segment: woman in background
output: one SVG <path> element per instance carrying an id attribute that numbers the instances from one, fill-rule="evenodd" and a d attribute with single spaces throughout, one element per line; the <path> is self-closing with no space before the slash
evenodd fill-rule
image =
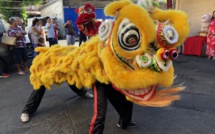
<path id="1" fill-rule="evenodd" d="M 209 28 L 207 36 L 207 45 L 206 54 L 208 55 L 208 59 L 212 58 L 212 60 L 215 60 L 215 12 L 214 10 L 212 16 L 209 26 Z"/>
<path id="2" fill-rule="evenodd" d="M 32 37 L 33 35 L 32 40 L 33 38 L 32 42 L 34 47 L 34 49 L 38 47 L 39 41 L 38 40 L 41 36 L 42 35 L 40 21 L 39 23 L 39 18 L 38 20 L 37 18 L 33 20 L 32 29 Z M 37 54 L 37 52 L 34 52 L 34 58 Z"/>

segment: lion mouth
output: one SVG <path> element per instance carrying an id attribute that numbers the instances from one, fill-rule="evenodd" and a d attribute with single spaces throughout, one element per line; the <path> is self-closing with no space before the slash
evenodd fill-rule
<path id="1" fill-rule="evenodd" d="M 133 99 L 140 101 L 148 101 L 155 95 L 157 87 L 158 87 L 158 85 L 154 85 L 146 88 L 136 89 L 138 90 L 121 89 L 117 87 L 113 84 L 112 84 L 114 88 L 115 89 L 120 92 L 126 96 L 127 96 Z"/>

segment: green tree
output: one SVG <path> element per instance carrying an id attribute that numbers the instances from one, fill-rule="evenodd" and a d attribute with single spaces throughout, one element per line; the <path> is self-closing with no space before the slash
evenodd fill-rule
<path id="1" fill-rule="evenodd" d="M 28 19 L 27 18 L 27 15 L 26 6 L 36 6 L 42 4 L 43 0 L 0 0 L 0 14 L 2 15 L 3 19 L 7 20 L 12 16 L 16 16 L 20 17 L 24 20 Z"/>

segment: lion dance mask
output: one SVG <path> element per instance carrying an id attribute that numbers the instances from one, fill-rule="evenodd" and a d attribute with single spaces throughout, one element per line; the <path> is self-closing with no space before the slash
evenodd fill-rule
<path id="1" fill-rule="evenodd" d="M 86 36 L 93 36 L 98 33 L 98 29 L 101 23 L 100 21 L 97 21 L 95 11 L 94 5 L 93 7 L 91 4 L 85 4 L 85 5 L 80 7 L 75 10 L 78 15 L 78 17 L 76 21 L 76 24 L 79 30 L 83 32 Z"/>
<path id="2" fill-rule="evenodd" d="M 174 100 L 178 100 L 179 96 L 175 94 L 185 88 L 172 86 L 174 79 L 174 70 L 172 62 L 178 57 L 178 53 L 176 47 L 180 46 L 187 36 L 189 32 L 189 28 L 187 15 L 183 11 L 169 10 L 161 10 L 156 7 L 153 1 L 148 0 L 148 2 L 142 0 L 135 4 L 128 0 L 122 0 L 113 2 L 106 6 L 104 11 L 106 15 L 114 17 L 114 20 L 105 21 L 100 26 L 98 30 L 98 35 L 93 37 L 85 43 L 82 44 L 81 47 L 70 46 L 62 47 L 58 45 L 53 46 L 50 48 L 37 48 L 37 50 L 40 54 L 36 56 L 30 69 L 31 73 L 30 79 L 34 89 L 38 89 L 43 85 L 49 89 L 54 84 L 60 84 L 65 81 L 72 85 L 76 85 L 76 87 L 80 88 L 84 87 L 91 88 L 96 81 L 107 84 L 112 84 L 115 89 L 125 95 L 128 100 L 143 106 L 148 106 L 161 107 L 170 105 Z M 161 87 L 165 89 L 160 89 Z"/>

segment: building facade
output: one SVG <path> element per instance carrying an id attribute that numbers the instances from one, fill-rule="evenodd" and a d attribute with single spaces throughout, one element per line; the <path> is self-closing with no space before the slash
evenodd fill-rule
<path id="1" fill-rule="evenodd" d="M 177 0 L 176 3 L 176 9 L 178 9 L 184 11 L 188 14 L 190 27 L 190 35 L 188 36 L 193 36 L 198 35 L 198 33 L 201 29 L 201 16 L 205 14 L 209 14 L 212 15 L 212 13 L 215 9 L 215 0 Z"/>
<path id="2" fill-rule="evenodd" d="M 62 0 L 52 0 L 54 1 L 49 1 L 49 4 L 48 4 L 44 6 L 40 9 L 41 15 L 41 16 L 45 17 L 48 16 L 53 18 L 57 18 L 57 22 L 59 26 L 60 30 L 59 31 L 59 38 L 64 38 L 65 34 L 65 30 L 63 26 L 64 22 L 64 13 Z"/>
<path id="3" fill-rule="evenodd" d="M 77 14 L 75 13 L 75 9 L 85 4 L 85 3 L 89 3 L 95 6 L 96 10 L 97 18 L 99 19 L 106 18 L 106 17 L 103 12 L 103 8 L 108 4 L 114 0 L 50 0 L 49 3 L 55 1 L 56 4 L 47 6 L 47 7 L 42 9 L 41 12 L 41 16 L 47 15 L 51 15 L 55 16 L 60 19 L 58 23 L 63 24 L 69 17 L 73 22 L 74 25 L 77 18 Z M 215 10 L 215 1 L 213 0 L 172 0 L 172 5 L 173 9 L 175 8 L 179 10 L 185 11 L 188 15 L 191 29 L 190 34 L 189 36 L 193 36 L 197 35 L 201 28 L 201 16 L 205 14 L 212 14 L 213 10 Z M 167 5 L 169 0 L 167 0 L 167 3 L 162 3 L 160 4 L 162 9 L 167 9 Z M 136 3 L 139 0 L 131 0 Z M 65 32 L 64 34 L 63 32 L 61 36 L 64 36 Z"/>

